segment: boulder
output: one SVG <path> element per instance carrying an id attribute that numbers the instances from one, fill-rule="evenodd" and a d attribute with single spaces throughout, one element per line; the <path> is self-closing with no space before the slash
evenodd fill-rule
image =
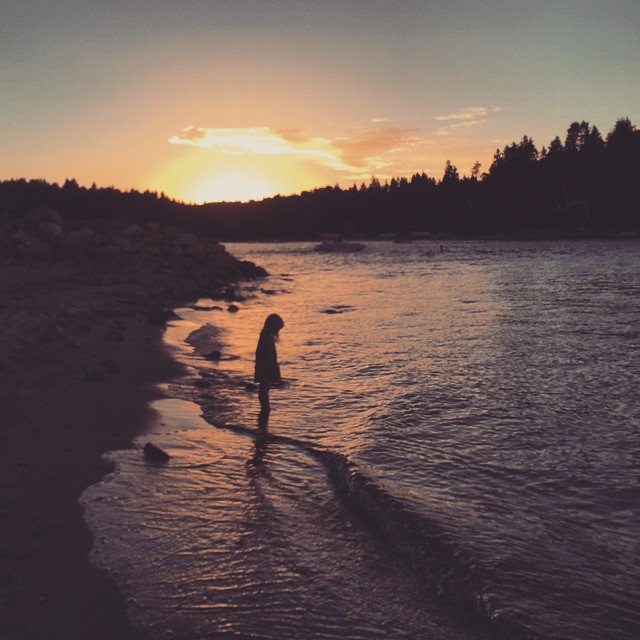
<path id="1" fill-rule="evenodd" d="M 128 237 L 122 236 L 114 238 L 113 242 L 116 248 L 122 252 L 127 253 L 137 253 L 141 248 L 141 244 L 134 239 Z"/>
<path id="2" fill-rule="evenodd" d="M 18 254 L 27 257 L 36 256 L 50 251 L 50 247 L 48 243 L 23 230 L 14 233 L 12 239 L 14 241 Z"/>
<path id="3" fill-rule="evenodd" d="M 59 240 L 64 239 L 64 233 L 63 229 L 61 225 L 53 222 L 42 222 L 38 224 L 38 230 L 42 235 L 52 239 Z"/>
<path id="4" fill-rule="evenodd" d="M 59 213 L 52 209 L 46 206 L 39 206 L 28 209 L 24 215 L 23 219 L 25 223 L 53 223 L 62 226 L 63 220 Z"/>
<path id="5" fill-rule="evenodd" d="M 243 277 L 252 278 L 266 277 L 270 274 L 264 268 L 259 266 L 252 262 L 244 260 L 240 260 L 238 263 L 239 272 Z"/>
<path id="6" fill-rule="evenodd" d="M 196 259 L 197 261 L 201 261 L 205 259 L 207 252 L 204 245 L 195 234 L 189 233 L 182 233 L 175 238 L 174 245 L 180 255 L 181 254 Z"/>
<path id="7" fill-rule="evenodd" d="M 76 245 L 98 244 L 101 237 L 89 228 L 84 227 L 67 233 L 65 238 L 68 243 Z"/>
<path id="8" fill-rule="evenodd" d="M 119 234 L 123 237 L 131 239 L 140 239 L 145 236 L 145 232 L 142 226 L 137 224 L 133 224 L 122 230 Z"/>

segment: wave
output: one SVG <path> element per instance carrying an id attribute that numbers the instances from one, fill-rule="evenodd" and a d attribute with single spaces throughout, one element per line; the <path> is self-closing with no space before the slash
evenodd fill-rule
<path id="1" fill-rule="evenodd" d="M 428 593 L 455 609 L 456 617 L 486 637 L 496 640 L 534 640 L 540 637 L 510 617 L 491 595 L 486 579 L 487 571 L 438 522 L 416 512 L 361 471 L 355 462 L 338 452 L 319 448 L 307 442 L 290 437 L 256 430 L 238 425 L 216 423 L 215 427 L 262 439 L 264 444 L 271 442 L 293 446 L 304 451 L 322 463 L 327 470 L 329 480 L 338 498 L 358 524 L 368 533 L 378 539 L 387 551 L 402 561 L 415 572 Z"/>

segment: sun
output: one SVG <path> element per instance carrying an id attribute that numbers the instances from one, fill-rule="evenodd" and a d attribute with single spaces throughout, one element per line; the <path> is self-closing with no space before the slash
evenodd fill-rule
<path id="1" fill-rule="evenodd" d="M 159 159 L 158 164 L 145 181 L 148 188 L 162 192 L 175 199 L 196 204 L 219 202 L 247 202 L 251 200 L 260 200 L 280 194 L 286 196 L 329 183 L 331 179 L 320 174 L 306 163 L 299 161 L 296 157 L 253 154 L 227 154 L 213 150 L 193 148 L 173 149 L 175 156 L 169 160 Z"/>
<path id="2" fill-rule="evenodd" d="M 278 190 L 276 185 L 267 178 L 247 172 L 240 173 L 218 173 L 212 176 L 204 176 L 185 188 L 189 193 L 189 200 L 198 204 L 213 202 L 232 202 L 237 201 L 246 202 L 252 200 L 259 200 L 277 194 Z"/>
<path id="3" fill-rule="evenodd" d="M 210 153 L 197 153 L 201 150 L 189 151 L 170 161 L 162 163 L 149 178 L 151 188 L 165 193 L 171 197 L 186 202 L 197 204 L 216 202 L 247 202 L 251 200 L 259 200 L 285 192 L 296 185 L 289 185 L 283 177 L 271 167 L 260 166 L 246 158 L 219 158 Z"/>

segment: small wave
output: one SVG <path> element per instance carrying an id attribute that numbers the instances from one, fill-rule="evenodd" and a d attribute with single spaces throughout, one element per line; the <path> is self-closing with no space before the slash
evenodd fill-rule
<path id="1" fill-rule="evenodd" d="M 301 449 L 322 463 L 328 471 L 328 477 L 340 501 L 368 532 L 378 538 L 387 550 L 402 560 L 417 573 L 428 592 L 447 604 L 455 607 L 470 624 L 484 626 L 489 637 L 495 640 L 533 640 L 537 637 L 509 618 L 491 598 L 482 567 L 439 523 L 415 512 L 361 471 L 356 464 L 344 455 L 327 449 L 320 449 L 304 441 L 292 437 L 260 431 L 234 424 L 215 424 L 216 427 L 253 437 L 262 437 L 264 441 L 285 444 Z"/>
<path id="2" fill-rule="evenodd" d="M 429 591 L 443 601 L 463 610 L 470 622 L 480 622 L 487 625 L 492 638 L 508 640 L 523 640 L 535 637 L 527 632 L 501 612 L 492 600 L 480 566 L 437 522 L 415 512 L 359 470 L 356 464 L 340 454 L 328 451 L 315 451 L 316 455 L 324 461 L 339 498 L 363 521 L 369 531 L 377 535 L 391 552 L 402 559 L 418 574 Z"/>
<path id="3" fill-rule="evenodd" d="M 321 313 L 332 315 L 333 314 L 341 314 L 350 312 L 355 310 L 354 306 L 348 305 L 334 305 L 321 311 Z"/>

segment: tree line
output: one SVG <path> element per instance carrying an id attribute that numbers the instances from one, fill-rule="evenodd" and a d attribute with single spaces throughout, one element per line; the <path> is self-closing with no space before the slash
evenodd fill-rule
<path id="1" fill-rule="evenodd" d="M 154 221 L 175 224 L 224 240 L 311 239 L 323 233 L 336 233 L 348 236 L 369 236 L 417 232 L 474 237 L 499 234 L 508 236 L 577 233 L 598 235 L 640 231 L 640 132 L 628 118 L 621 118 L 605 137 L 587 122 L 573 122 L 562 139 L 558 136 L 540 150 L 529 136 L 497 150 L 487 171 L 481 174 L 478 161 L 469 174 L 461 177 L 457 168 L 447 160 L 442 177 L 437 179 L 422 172 L 409 177 L 398 177 L 382 183 L 375 177 L 368 183 L 345 188 L 329 186 L 290 196 L 278 196 L 248 203 L 215 203 L 200 205 L 180 203 L 155 192 L 121 191 L 113 188 L 81 187 L 73 180 L 68 180 L 61 186 L 40 180 L 11 180 L 0 183 L 0 213 L 12 215 L 41 204 L 53 207 L 66 218 L 122 218 L 138 222 Z"/>

